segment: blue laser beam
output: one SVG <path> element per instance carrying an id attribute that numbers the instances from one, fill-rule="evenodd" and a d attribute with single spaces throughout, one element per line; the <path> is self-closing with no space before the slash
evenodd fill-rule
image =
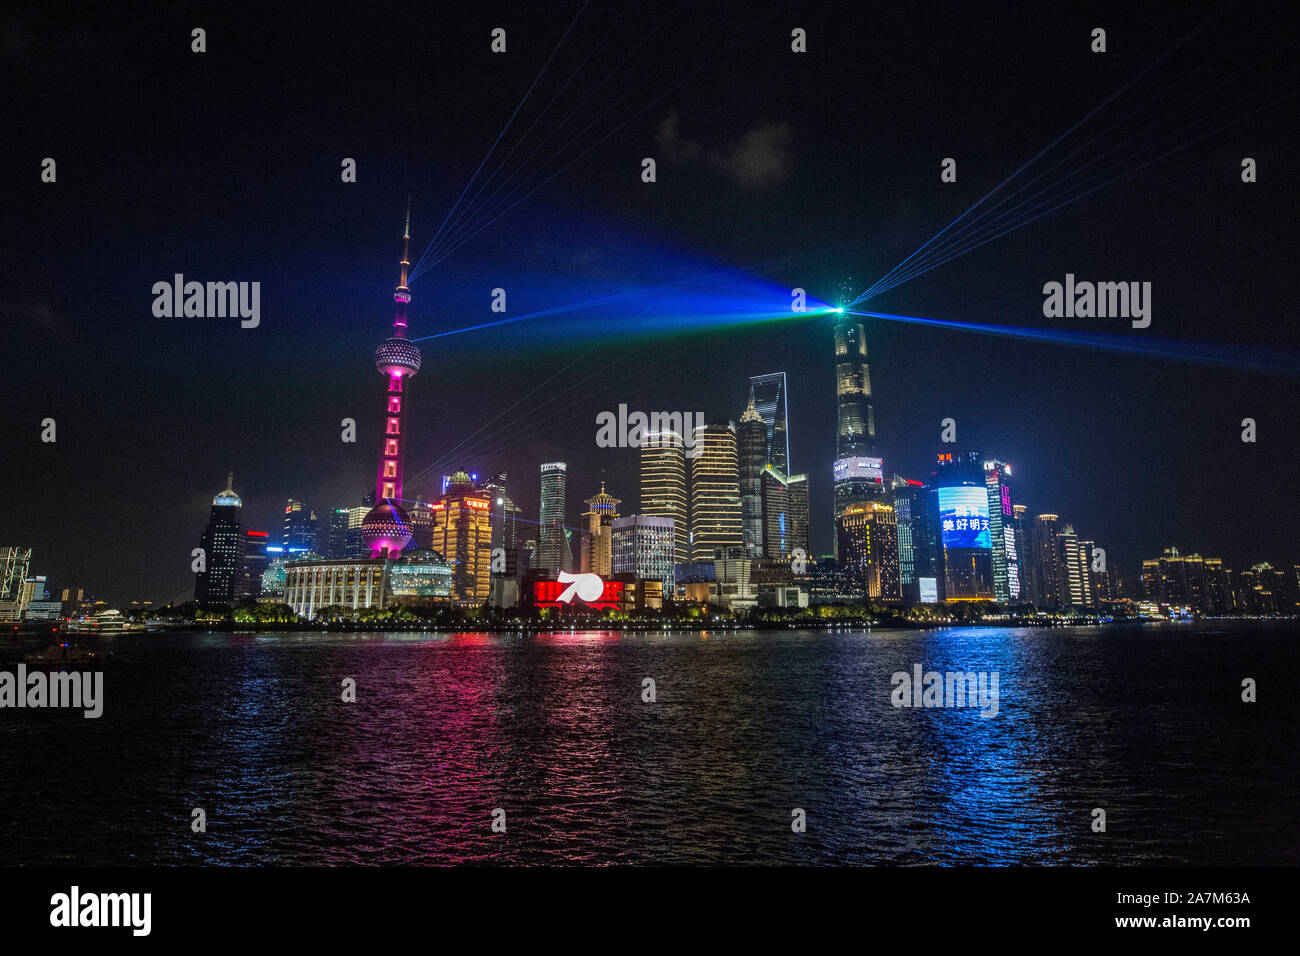
<path id="1" fill-rule="evenodd" d="M 897 322 L 1038 341 L 1089 349 L 1150 356 L 1172 360 L 1224 366 L 1300 377 L 1300 350 L 1282 349 L 1232 343 L 1185 341 L 1104 333 L 1074 332 L 1048 329 L 933 319 L 848 308 L 848 314 Z"/>

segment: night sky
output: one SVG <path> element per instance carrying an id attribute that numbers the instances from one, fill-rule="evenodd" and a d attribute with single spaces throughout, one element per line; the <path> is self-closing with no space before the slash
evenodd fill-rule
<path id="1" fill-rule="evenodd" d="M 753 270 L 665 299 L 652 296 L 423 341 L 424 367 L 409 386 L 408 498 L 436 495 L 439 481 L 412 482 L 427 467 L 510 473 L 512 495 L 535 521 L 540 461 L 569 461 L 569 524 L 604 476 L 626 514 L 637 509 L 637 452 L 595 447 L 595 414 L 607 409 L 703 411 L 711 421 L 739 418 L 753 373 L 788 372 L 793 471 L 810 474 L 814 552 L 830 550 L 835 398 L 828 319 L 789 313 L 791 287 L 830 302 L 847 276 L 866 288 L 1222 6 L 1108 3 L 1049 13 L 1037 5 L 646 3 L 581 3 L 365 5 L 238 17 L 217 6 L 165 13 L 91 7 L 74 19 L 32 9 L 0 16 L 6 106 L 0 306 L 3 347 L 0 543 L 34 547 L 33 571 L 111 601 L 189 599 L 191 555 L 229 468 L 244 502 L 244 527 L 278 532 L 285 498 L 304 497 L 318 510 L 357 503 L 373 487 L 384 384 L 370 357 L 390 328 L 407 193 L 412 195 L 413 260 L 426 246 L 571 22 L 572 29 L 480 174 L 544 184 L 412 283 L 412 338 L 744 266 Z M 1085 147 L 1043 182 L 1176 110 L 1182 121 L 1108 154 L 1130 166 L 1240 119 L 1170 156 L 870 301 L 864 308 L 929 318 L 1236 346 L 1224 363 L 1197 363 L 866 319 L 879 442 L 888 474 L 928 478 L 944 417 L 956 418 L 959 444 L 1013 463 L 1018 504 L 1062 515 L 1132 577 L 1138 562 L 1173 544 L 1242 566 L 1300 561 L 1296 499 L 1297 97 L 1251 112 L 1300 86 L 1284 5 L 1234 5 L 1033 169 Z M 1044 319 L 1042 285 L 1070 272 L 1083 280 L 1152 282 L 1153 325 L 1139 332 L 1123 319 Z M 261 327 L 245 330 L 232 318 L 154 318 L 151 286 L 178 273 L 198 281 L 260 281 Z M 1231 360 L 1265 352 L 1293 371 L 1259 372 Z M 808 54 L 790 52 L 792 28 L 808 30 Z M 489 52 L 491 29 L 507 29 L 507 54 Z M 1108 52 L 1089 52 L 1092 28 L 1107 29 Z M 192 28 L 207 29 L 207 53 L 190 53 Z M 940 182 L 942 158 L 958 160 L 958 182 Z M 506 315 L 488 310 L 495 287 L 508 291 Z M 1258 443 L 1241 442 L 1242 418 L 1257 419 Z M 357 160 L 358 182 L 340 182 L 342 158 Z M 57 160 L 57 183 L 40 182 L 42 158 Z M 342 418 L 357 419 L 357 443 L 340 441 Z M 1245 156 L 1258 161 L 1258 183 L 1240 181 Z M 657 183 L 640 181 L 645 156 L 657 158 Z M 57 443 L 40 442 L 45 417 L 57 420 Z M 1168 133 L 1161 151 L 1138 151 Z"/>

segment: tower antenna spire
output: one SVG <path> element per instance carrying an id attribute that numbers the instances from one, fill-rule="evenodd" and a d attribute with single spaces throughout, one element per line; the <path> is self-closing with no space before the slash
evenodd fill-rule
<path id="1" fill-rule="evenodd" d="M 411 199 L 408 193 L 408 201 L 403 240 L 404 238 L 403 253 L 401 264 L 401 273 L 398 291 L 408 291 L 408 273 L 410 265 L 409 259 L 410 219 L 410 213 Z"/>

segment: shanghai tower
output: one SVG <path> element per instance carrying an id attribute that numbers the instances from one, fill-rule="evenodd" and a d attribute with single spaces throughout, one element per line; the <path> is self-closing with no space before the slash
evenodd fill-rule
<path id="1" fill-rule="evenodd" d="M 883 462 L 877 451 L 871 383 L 863 325 L 847 315 L 839 315 L 834 324 L 838 418 L 836 457 L 833 467 L 836 522 L 850 505 L 884 499 Z"/>
<path id="2" fill-rule="evenodd" d="M 406 401 L 403 388 L 404 380 L 417 373 L 421 364 L 421 353 L 417 346 L 407 339 L 407 309 L 411 296 L 407 283 L 409 266 L 409 210 L 408 206 L 399 284 L 394 295 L 396 306 L 393 335 L 380 344 L 375 353 L 375 366 L 387 381 L 383 437 L 376 481 L 375 506 L 363 519 L 361 533 L 372 559 L 396 557 L 413 544 L 410 521 L 400 503 L 402 494 L 406 412 Z"/>

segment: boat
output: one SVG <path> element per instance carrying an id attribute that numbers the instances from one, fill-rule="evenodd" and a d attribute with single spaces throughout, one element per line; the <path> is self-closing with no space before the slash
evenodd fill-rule
<path id="1" fill-rule="evenodd" d="M 145 630 L 145 625 L 132 622 L 123 617 L 120 611 L 109 609 L 97 612 L 91 617 L 70 621 L 65 629 L 70 633 L 83 634 L 101 634 L 108 635 L 139 632 Z"/>
<path id="2" fill-rule="evenodd" d="M 65 642 L 50 644 L 43 652 L 31 652 L 24 657 L 24 663 L 60 667 L 109 663 L 115 659 L 113 652 L 102 652 L 84 649 L 75 644 Z"/>

